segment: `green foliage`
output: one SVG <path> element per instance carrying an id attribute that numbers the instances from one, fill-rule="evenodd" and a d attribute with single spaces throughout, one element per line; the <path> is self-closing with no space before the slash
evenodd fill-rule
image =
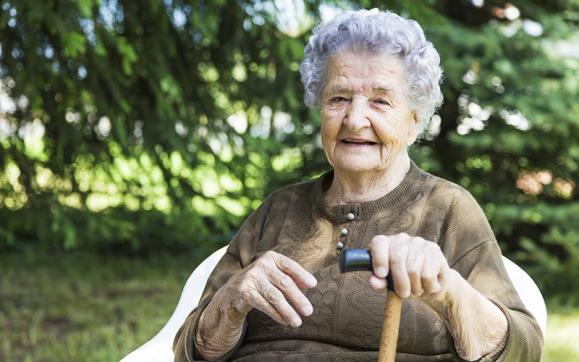
<path id="1" fill-rule="evenodd" d="M 206 240 L 226 240 L 246 214 L 272 189 L 316 175 L 328 167 L 319 144 L 319 115 L 304 108 L 298 70 L 307 36 L 319 17 L 321 7 L 352 7 L 351 3 L 339 1 L 309 1 L 297 10 L 293 26 L 279 2 L 245 1 L 78 0 L 65 2 L 1 1 L 0 26 L 0 77 L 3 91 L 14 103 L 0 114 L 0 248 L 15 248 L 20 243 L 72 248 L 97 246 L 130 248 L 202 246 Z M 578 268 L 577 186 L 579 159 L 578 59 L 567 50 L 578 48 L 579 1 L 485 1 L 480 8 L 467 1 L 362 1 L 359 6 L 388 8 L 417 20 L 440 52 L 445 73 L 444 104 L 424 140 L 412 150 L 414 158 L 428 170 L 465 186 L 482 203 L 506 253 L 530 265 L 542 265 L 554 280 Z"/>

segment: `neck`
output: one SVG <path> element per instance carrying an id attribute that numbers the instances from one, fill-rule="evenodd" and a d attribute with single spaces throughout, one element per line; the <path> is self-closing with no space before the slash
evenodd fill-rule
<path id="1" fill-rule="evenodd" d="M 344 172 L 338 169 L 334 169 L 334 177 L 331 185 L 326 194 L 326 200 L 332 205 L 337 205 L 355 202 L 363 202 L 372 201 L 380 198 L 388 193 L 398 186 L 402 182 L 410 167 L 410 159 L 407 153 L 403 153 L 393 161 L 391 165 L 385 170 L 358 173 Z"/>

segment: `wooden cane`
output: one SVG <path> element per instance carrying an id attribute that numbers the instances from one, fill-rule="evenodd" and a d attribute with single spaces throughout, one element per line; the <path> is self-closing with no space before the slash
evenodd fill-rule
<path id="1" fill-rule="evenodd" d="M 390 275 L 387 277 L 388 283 L 387 301 L 381 336 L 379 355 L 378 362 L 393 362 L 395 361 L 400 319 L 402 303 L 402 299 L 393 291 L 393 282 Z M 340 271 L 343 273 L 353 271 L 373 271 L 371 255 L 368 249 L 343 249 L 340 258 Z"/>
<path id="2" fill-rule="evenodd" d="M 397 344 L 399 329 L 401 311 L 402 303 L 402 299 L 393 291 L 387 291 L 387 302 L 381 337 L 378 362 L 395 362 Z"/>

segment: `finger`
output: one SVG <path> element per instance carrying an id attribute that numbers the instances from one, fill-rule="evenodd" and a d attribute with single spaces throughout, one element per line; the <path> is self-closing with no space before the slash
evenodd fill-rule
<path id="1" fill-rule="evenodd" d="M 371 275 L 369 280 L 372 287 L 376 290 L 382 290 L 386 288 L 387 286 L 387 280 L 384 278 L 379 278 L 374 275 Z"/>
<path id="2" fill-rule="evenodd" d="M 275 263 L 280 270 L 291 277 L 296 283 L 300 288 L 311 288 L 316 286 L 317 282 L 316 278 L 298 263 L 284 255 L 277 253 L 275 253 L 274 259 Z"/>
<path id="3" fill-rule="evenodd" d="M 372 256 L 372 262 L 373 272 L 376 277 L 380 278 L 384 278 L 388 275 L 389 269 L 389 258 L 390 238 L 384 235 L 377 235 L 372 238 L 369 245 L 369 249 Z"/>
<path id="4" fill-rule="evenodd" d="M 260 293 L 276 310 L 285 320 L 287 323 L 293 327 L 298 327 L 301 325 L 302 321 L 298 314 L 288 302 L 281 291 L 276 288 L 275 286 L 268 282 L 262 285 L 261 288 Z"/>
<path id="5" fill-rule="evenodd" d="M 442 288 L 439 282 L 439 277 L 441 272 L 441 268 L 442 264 L 446 264 L 445 260 L 441 260 L 442 256 L 436 257 L 436 255 L 429 255 L 427 262 L 424 263 L 421 275 L 421 282 L 425 293 L 432 294 L 440 292 Z"/>
<path id="6" fill-rule="evenodd" d="M 271 283 L 281 291 L 290 302 L 302 315 L 307 316 L 311 315 L 313 311 L 313 308 L 310 302 L 304 294 L 298 287 L 292 278 L 278 269 L 273 269 L 268 271 L 268 276 Z"/>
<path id="7" fill-rule="evenodd" d="M 394 284 L 394 288 L 397 294 L 402 298 L 406 298 L 410 296 L 410 281 L 407 273 L 406 264 L 408 249 L 406 242 L 402 241 L 392 242 L 390 249 L 390 273 L 392 273 L 392 277 Z"/>
<path id="8" fill-rule="evenodd" d="M 253 307 L 261 311 L 270 317 L 278 323 L 286 326 L 289 325 L 287 321 L 284 318 L 261 294 L 254 290 L 252 290 L 250 294 L 247 302 Z"/>
<path id="9" fill-rule="evenodd" d="M 406 266 L 412 295 L 417 296 L 421 296 L 423 293 L 423 288 L 421 280 L 422 276 L 423 265 L 425 262 L 425 257 L 423 248 L 423 244 L 419 242 L 413 242 L 409 248 L 408 257 L 407 256 Z"/>

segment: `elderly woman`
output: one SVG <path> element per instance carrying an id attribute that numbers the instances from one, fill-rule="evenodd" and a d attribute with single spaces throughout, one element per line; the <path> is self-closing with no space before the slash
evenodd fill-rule
<path id="1" fill-rule="evenodd" d="M 397 361 L 443 361 L 447 360 L 488 361 L 539 361 L 543 342 L 539 327 L 520 300 L 506 273 L 495 237 L 480 207 L 468 192 L 456 185 L 422 171 L 409 158 L 408 151 L 441 101 L 439 56 L 417 23 L 389 12 L 373 11 L 347 12 L 316 28 L 308 43 L 300 70 L 306 93 L 305 101 L 308 106 L 318 108 L 321 114 L 323 147 L 332 169 L 317 179 L 289 186 L 270 194 L 263 203 L 243 224 L 208 281 L 200 304 L 189 316 L 175 338 L 174 348 L 177 361 L 211 360 L 258 361 L 371 361 L 377 360 L 385 303 L 386 276 L 391 273 L 395 291 L 404 300 L 397 349 Z M 339 273 L 338 256 L 344 247 L 370 248 L 374 272 Z"/>

